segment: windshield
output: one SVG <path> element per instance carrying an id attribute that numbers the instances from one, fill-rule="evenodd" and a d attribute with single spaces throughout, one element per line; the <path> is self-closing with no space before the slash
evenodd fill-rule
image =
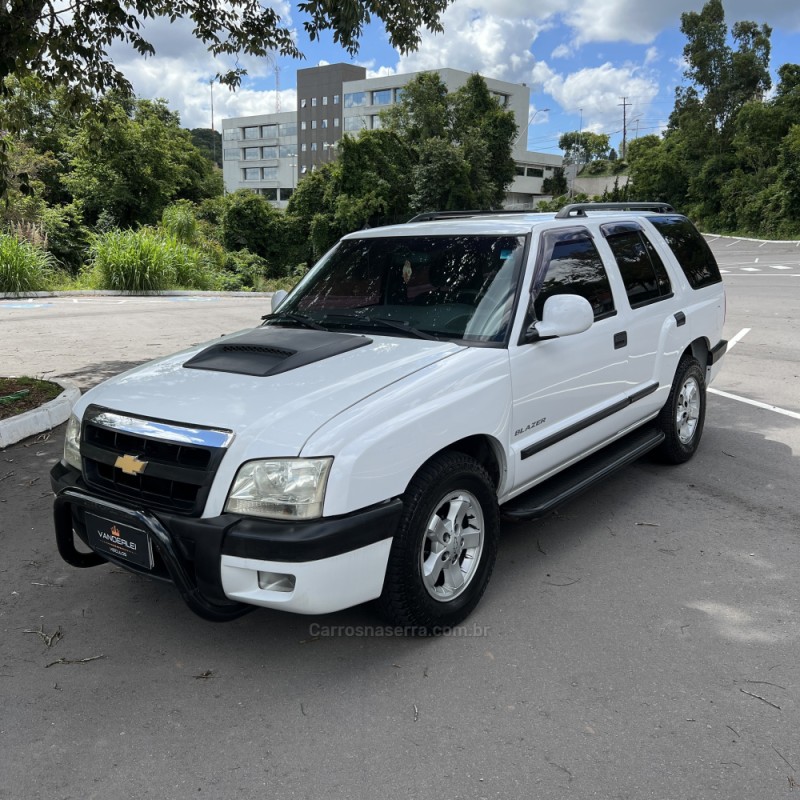
<path id="1" fill-rule="evenodd" d="M 370 329 L 385 335 L 411 335 L 426 338 L 456 339 L 475 342 L 504 342 L 510 324 L 518 275 L 524 252 L 525 236 L 452 235 L 350 239 L 343 241 L 318 264 L 283 303 L 268 324 L 305 323 L 332 329 Z"/>

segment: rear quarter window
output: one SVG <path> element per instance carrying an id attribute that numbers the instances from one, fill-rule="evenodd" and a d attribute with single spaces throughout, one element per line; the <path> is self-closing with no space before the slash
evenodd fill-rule
<path id="1" fill-rule="evenodd" d="M 717 263 L 707 243 L 691 222 L 684 217 L 676 216 L 652 216 L 647 219 L 655 226 L 675 256 L 692 289 L 698 289 L 721 282 L 721 277 Z"/>

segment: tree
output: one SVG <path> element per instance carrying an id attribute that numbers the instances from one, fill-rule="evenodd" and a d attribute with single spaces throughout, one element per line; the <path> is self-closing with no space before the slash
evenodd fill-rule
<path id="1" fill-rule="evenodd" d="M 545 194 L 549 194 L 553 197 L 559 197 L 567 194 L 568 190 L 568 185 L 563 166 L 554 168 L 552 177 L 544 178 L 542 185 L 542 189 Z"/>
<path id="2" fill-rule="evenodd" d="M 50 85 L 70 85 L 83 95 L 112 89 L 130 91 L 130 84 L 114 65 L 107 52 L 108 46 L 119 41 L 128 43 L 141 55 L 154 55 L 155 49 L 142 32 L 141 21 L 160 17 L 173 21 L 184 19 L 191 21 L 194 35 L 216 56 L 244 54 L 267 57 L 274 53 L 300 58 L 293 33 L 273 7 L 254 0 L 132 0 L 122 3 L 105 0 L 84 0 L 79 3 L 54 4 L 48 0 L 12 0 L 0 4 L 0 88 L 8 75 L 37 74 Z M 382 21 L 387 31 L 391 45 L 405 53 L 419 45 L 421 27 L 438 32 L 442 30 L 439 17 L 451 0 L 398 0 L 389 4 L 378 0 L 303 0 L 295 5 L 307 33 L 313 41 L 326 31 L 351 55 L 356 53 L 363 29 L 373 16 Z M 246 70 L 236 67 L 218 76 L 221 83 L 236 87 Z"/>
<path id="3" fill-rule="evenodd" d="M 169 110 L 164 101 L 137 100 L 131 103 L 114 98 L 105 98 L 97 114 L 93 109 L 84 113 L 78 133 L 69 144 L 71 172 L 63 176 L 63 184 L 82 204 L 87 222 L 94 224 L 102 214 L 109 215 L 116 224 L 124 227 L 141 224 L 154 224 L 159 220 L 165 207 L 175 200 L 184 199 L 195 201 L 221 193 L 221 180 L 211 164 L 193 145 L 188 131 L 180 127 L 178 116 Z"/>
<path id="4" fill-rule="evenodd" d="M 564 163 L 584 164 L 590 161 L 608 158 L 609 152 L 609 134 L 598 134 L 588 131 L 572 131 L 560 135 L 558 146 L 564 153 Z"/>
<path id="5" fill-rule="evenodd" d="M 410 200 L 411 210 L 418 211 L 436 209 L 490 208 L 501 205 L 507 188 L 514 178 L 515 166 L 511 153 L 518 129 L 512 112 L 503 109 L 489 91 L 484 79 L 477 74 L 470 77 L 465 85 L 451 95 L 437 73 L 422 73 L 406 85 L 400 102 L 383 114 L 385 128 L 395 132 L 411 151 L 414 164 L 413 175 L 414 188 Z"/>
<path id="6" fill-rule="evenodd" d="M 221 135 L 218 131 L 207 128 L 196 128 L 190 130 L 192 142 L 197 148 L 202 153 L 213 163 L 221 169 L 223 165 L 222 160 L 222 139 Z"/>
<path id="7" fill-rule="evenodd" d="M 0 3 L 0 97 L 9 91 L 8 78 L 36 76 L 49 88 L 66 87 L 70 103 L 81 109 L 93 104 L 98 97 L 112 91 L 119 95 L 132 95 L 132 85 L 116 67 L 106 49 L 114 43 L 125 42 L 143 56 L 155 54 L 155 49 L 142 32 L 143 19 L 190 20 L 193 34 L 216 56 L 248 55 L 269 58 L 275 54 L 302 57 L 295 43 L 295 35 L 272 6 L 259 0 L 88 0 L 58 5 L 49 0 L 8 0 Z M 391 44 L 403 53 L 417 48 L 422 28 L 441 33 L 440 16 L 451 0 L 332 0 L 302 0 L 295 5 L 307 34 L 313 41 L 326 31 L 351 55 L 357 52 L 364 27 L 374 17 L 383 22 Z M 0 119 L 0 199 L 5 196 L 8 185 L 8 160 L 3 131 L 17 132 L 14 116 Z M 236 88 L 247 71 L 238 65 L 216 76 L 220 83 Z"/>

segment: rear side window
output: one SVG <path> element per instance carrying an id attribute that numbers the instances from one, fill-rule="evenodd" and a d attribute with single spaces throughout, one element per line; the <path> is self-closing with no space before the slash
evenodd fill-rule
<path id="1" fill-rule="evenodd" d="M 587 230 L 547 232 L 543 235 L 543 246 L 534 287 L 534 309 L 537 319 L 541 319 L 545 302 L 549 297 L 559 294 L 577 294 L 587 299 L 592 306 L 595 320 L 613 315 L 615 311 L 611 287 L 601 258 Z"/>
<path id="2" fill-rule="evenodd" d="M 608 225 L 601 227 L 617 262 L 631 307 L 636 308 L 672 296 L 672 288 L 663 262 L 650 241 L 637 225 Z"/>
<path id="3" fill-rule="evenodd" d="M 649 220 L 661 234 L 675 256 L 693 289 L 697 289 L 718 283 L 722 280 L 717 263 L 705 239 L 685 217 L 675 216 L 650 216 Z"/>

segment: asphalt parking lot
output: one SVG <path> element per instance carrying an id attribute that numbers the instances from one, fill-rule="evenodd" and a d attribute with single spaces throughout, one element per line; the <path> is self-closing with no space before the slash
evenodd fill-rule
<path id="1" fill-rule="evenodd" d="M 800 787 L 800 564 L 799 557 L 800 357 L 795 333 L 800 312 L 800 246 L 716 239 L 711 242 L 724 271 L 729 301 L 725 336 L 734 343 L 709 399 L 703 444 L 691 463 L 671 469 L 645 458 L 539 523 L 505 524 L 498 562 L 486 595 L 458 638 L 415 639 L 368 635 L 379 622 L 369 606 L 311 619 L 262 610 L 217 626 L 191 615 L 172 587 L 136 578 L 110 566 L 78 571 L 62 562 L 54 547 L 47 469 L 61 456 L 63 428 L 0 452 L 0 799 L 90 798 L 348 798 L 509 798 L 740 799 L 792 797 Z M 0 372 L 69 377 L 85 388 L 135 363 L 253 324 L 268 310 L 264 298 L 104 298 L 0 301 Z"/>

